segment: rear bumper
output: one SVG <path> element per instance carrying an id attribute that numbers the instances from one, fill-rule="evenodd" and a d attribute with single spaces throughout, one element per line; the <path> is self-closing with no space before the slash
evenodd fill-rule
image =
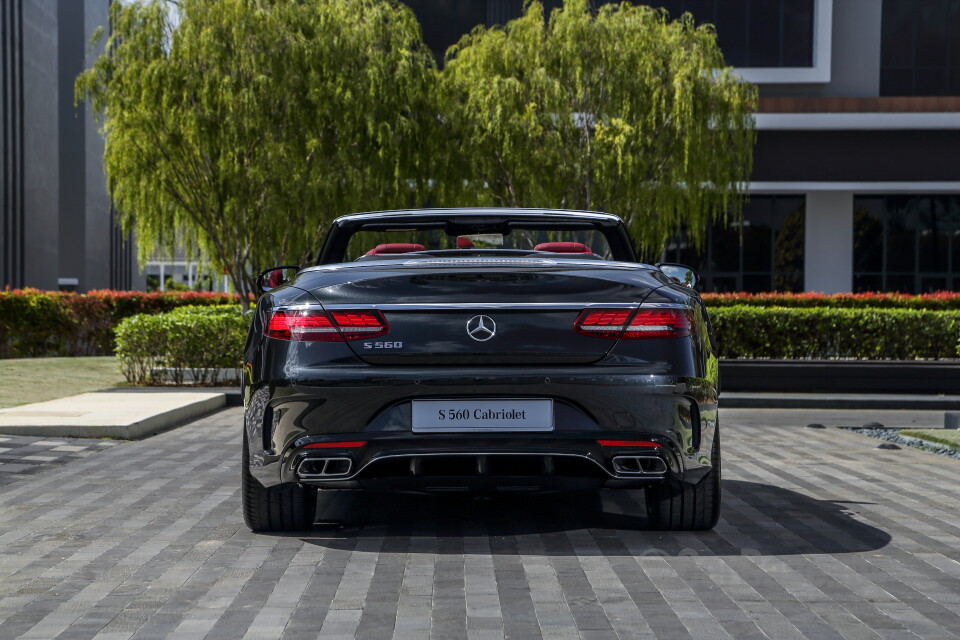
<path id="1" fill-rule="evenodd" d="M 299 442 L 281 464 L 281 476 L 284 481 L 304 483 L 332 489 L 397 489 L 432 492 L 486 490 L 493 491 L 553 490 L 612 486 L 637 487 L 663 480 L 671 471 L 676 475 L 681 468 L 676 455 L 668 446 L 604 447 L 595 439 L 583 438 L 458 438 L 427 436 L 425 437 L 380 438 L 367 441 L 362 447 L 309 449 L 310 439 Z M 336 442 L 322 441 L 325 446 Z"/>
<path id="2" fill-rule="evenodd" d="M 420 490 L 432 487 L 469 490 L 531 487 L 535 490 L 599 487 L 641 487 L 668 477 L 693 482 L 709 470 L 709 452 L 716 423 L 716 391 L 705 379 L 650 374 L 650 367 L 637 370 L 615 367 L 579 367 L 419 368 L 397 367 L 334 367 L 306 372 L 302 376 L 246 388 L 246 425 L 251 454 L 251 473 L 267 486 L 282 482 L 299 482 L 338 489 L 375 488 Z M 474 434 L 418 434 L 411 432 L 411 400 L 487 397 L 552 398 L 555 406 L 555 431 L 544 433 Z M 661 445 L 654 450 L 600 446 L 601 439 L 647 440 Z M 306 449 L 307 444 L 362 440 L 363 447 L 348 449 Z M 649 463 L 634 463 L 635 474 L 613 464 L 616 456 L 657 458 Z M 317 470 L 316 459 L 346 459 L 330 467 L 347 473 L 326 474 Z M 658 472 L 641 472 L 644 464 Z M 306 472 L 305 461 L 310 461 L 311 472 Z"/>

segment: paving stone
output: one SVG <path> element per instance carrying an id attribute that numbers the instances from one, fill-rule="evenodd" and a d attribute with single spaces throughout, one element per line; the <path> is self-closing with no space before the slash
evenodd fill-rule
<path id="1" fill-rule="evenodd" d="M 637 492 L 607 492 L 597 495 L 514 497 L 484 500 L 384 495 L 325 495 L 320 517 L 330 523 L 307 535 L 269 536 L 250 533 L 241 522 L 238 484 L 241 411 L 233 408 L 145 441 L 121 443 L 3 436 L 0 451 L 0 638 L 262 638 L 594 638 L 958 638 L 960 626 L 960 462 L 918 451 L 881 452 L 870 439 L 834 429 L 812 430 L 724 424 L 724 514 L 715 531 L 697 534 L 645 531 L 643 496 Z"/>

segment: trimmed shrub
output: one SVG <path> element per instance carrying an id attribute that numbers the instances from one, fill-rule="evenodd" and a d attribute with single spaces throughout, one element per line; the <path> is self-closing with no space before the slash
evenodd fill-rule
<path id="1" fill-rule="evenodd" d="M 876 360 L 951 359 L 957 356 L 957 341 L 960 334 L 960 311 L 932 311 L 912 309 L 765 308 L 742 305 L 710 309 L 710 315 L 722 358 L 817 359 L 872 359 Z"/>
<path id="2" fill-rule="evenodd" d="M 236 369 L 240 367 L 249 320 L 241 314 L 239 307 L 232 305 L 201 307 L 189 306 L 158 314 L 138 314 L 121 320 L 116 329 L 116 352 L 123 374 L 128 382 L 136 385 L 153 384 L 218 384 L 221 369 Z"/>
<path id="3" fill-rule="evenodd" d="M 221 305 L 239 302 L 236 295 L 206 292 L 150 292 L 97 290 L 84 294 L 64 292 L 49 292 L 29 289 L 0 290 L 0 358 L 70 355 L 111 355 L 114 347 L 114 328 L 121 319 L 140 313 L 158 313 L 189 305 Z"/>
<path id="4" fill-rule="evenodd" d="M 707 293 L 701 295 L 707 308 L 734 306 L 781 307 L 824 307 L 853 309 L 858 308 L 894 308 L 940 310 L 960 310 L 960 293 L 943 291 L 934 293 L 918 295 L 895 293 L 882 293 L 836 294 L 828 295 L 817 293 Z"/>

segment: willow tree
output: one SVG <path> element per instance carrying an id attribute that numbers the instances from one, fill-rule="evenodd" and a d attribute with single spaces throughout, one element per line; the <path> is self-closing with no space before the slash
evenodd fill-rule
<path id="1" fill-rule="evenodd" d="M 424 126 L 432 121 L 427 104 L 436 74 L 430 51 L 423 45 L 419 25 L 411 11 L 398 4 L 377 0 L 180 0 L 175 21 L 162 1 L 113 3 L 106 52 L 77 82 L 78 98 L 91 101 L 105 136 L 105 166 L 109 190 L 124 226 L 136 232 L 141 261 L 158 248 L 169 253 L 178 247 L 200 251 L 216 270 L 224 269 L 241 295 L 253 291 L 255 272 L 270 265 L 307 262 L 315 255 L 326 222 L 336 215 L 357 210 L 409 205 L 421 192 L 431 172 L 425 165 L 431 139 Z"/>
<path id="2" fill-rule="evenodd" d="M 528 2 L 523 16 L 504 25 L 472 31 L 448 52 L 442 80 L 450 133 L 457 138 L 463 162 L 449 165 L 445 198 L 454 202 L 508 206 L 555 207 L 609 211 L 623 216 L 641 249 L 659 251 L 672 233 L 683 227 L 694 242 L 701 243 L 711 220 L 739 213 L 750 173 L 754 138 L 751 115 L 756 103 L 755 87 L 738 79 L 725 64 L 712 26 L 696 26 L 690 14 L 672 22 L 665 12 L 626 3 L 590 10 L 587 0 L 567 0 L 546 19 L 538 1 Z"/>

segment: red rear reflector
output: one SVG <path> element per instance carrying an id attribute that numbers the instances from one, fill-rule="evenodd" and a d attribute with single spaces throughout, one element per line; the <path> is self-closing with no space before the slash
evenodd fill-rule
<path id="1" fill-rule="evenodd" d="M 631 440 L 598 440 L 598 442 L 601 446 L 610 447 L 660 447 L 663 446 L 653 441 Z"/>
<path id="2" fill-rule="evenodd" d="M 329 314 L 317 309 L 302 309 L 298 310 L 277 310 L 268 319 L 264 334 L 270 337 L 286 340 L 341 342 L 345 340 L 354 340 L 381 336 L 386 334 L 389 329 L 386 320 L 380 312 L 373 310 L 351 311 L 336 311 Z"/>
<path id="3" fill-rule="evenodd" d="M 304 449 L 329 449 L 352 448 L 358 448 L 366 445 L 366 441 L 346 441 L 342 442 L 327 442 L 311 443 L 304 446 Z"/>
<path id="4" fill-rule="evenodd" d="M 624 332 L 623 339 L 636 339 L 674 337 L 682 337 L 691 335 L 691 321 L 689 311 L 684 309 L 662 308 L 640 308 Z"/>

